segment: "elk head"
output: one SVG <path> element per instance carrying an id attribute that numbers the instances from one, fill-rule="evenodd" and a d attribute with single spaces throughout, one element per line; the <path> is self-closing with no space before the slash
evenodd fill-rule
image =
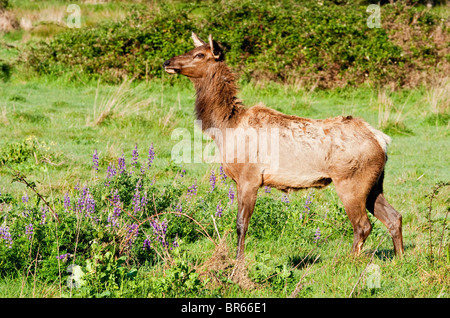
<path id="1" fill-rule="evenodd" d="M 200 39 L 193 31 L 192 36 L 195 47 L 193 50 L 181 55 L 173 57 L 163 63 L 164 70 L 170 74 L 181 74 L 193 79 L 194 78 L 202 78 L 214 64 L 224 59 L 223 51 L 222 50 L 216 41 L 215 42 L 210 34 L 208 43 Z"/>

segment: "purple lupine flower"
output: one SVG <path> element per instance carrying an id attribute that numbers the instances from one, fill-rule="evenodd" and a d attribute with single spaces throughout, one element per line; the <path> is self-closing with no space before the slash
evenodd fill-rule
<path id="1" fill-rule="evenodd" d="M 310 212 L 310 204 L 312 201 L 313 194 L 314 193 L 310 192 L 307 197 L 305 201 L 304 207 L 304 211 L 303 212 L 307 214 Z"/>
<path id="2" fill-rule="evenodd" d="M 121 211 L 120 206 L 120 199 L 117 188 L 114 193 L 113 193 L 111 189 L 112 199 L 112 205 L 114 206 L 112 215 L 108 215 L 107 222 L 111 224 L 106 225 L 109 226 L 118 227 L 118 219 L 120 215 Z"/>
<path id="3" fill-rule="evenodd" d="M 114 207 L 113 212 L 116 217 L 119 217 L 121 212 L 121 210 L 119 206 L 120 202 L 120 198 L 118 193 L 118 189 L 116 189 L 113 195 L 113 199 Z"/>
<path id="4" fill-rule="evenodd" d="M 118 162 L 118 170 L 119 174 L 120 174 L 124 173 L 126 169 L 126 165 L 124 153 L 123 152 L 121 157 L 119 157 Z"/>
<path id="5" fill-rule="evenodd" d="M 12 248 L 13 240 L 12 242 L 12 237 L 9 231 L 9 227 L 8 226 L 2 227 L 0 225 L 0 239 L 4 241 L 6 247 L 11 248 Z"/>
<path id="6" fill-rule="evenodd" d="M 93 194 L 88 193 L 86 199 L 86 207 L 85 212 L 86 210 L 86 215 L 89 215 L 94 213 L 95 211 L 95 200 L 92 195 Z"/>
<path id="7" fill-rule="evenodd" d="M 69 212 L 69 210 L 71 206 L 70 197 L 68 192 L 66 192 L 64 196 L 64 208 L 66 212 Z"/>
<path id="8" fill-rule="evenodd" d="M 222 216 L 223 208 L 221 206 L 221 202 L 220 200 L 216 208 L 216 213 L 215 215 L 220 218 Z"/>
<path id="9" fill-rule="evenodd" d="M 184 178 L 183 177 L 185 176 L 186 172 L 186 171 L 184 168 L 180 173 L 180 177 Z"/>
<path id="10" fill-rule="evenodd" d="M 211 192 L 213 192 L 215 188 L 216 178 L 214 171 L 215 170 L 211 170 L 210 181 L 211 188 Z"/>
<path id="11" fill-rule="evenodd" d="M 227 176 L 224 171 L 223 168 L 223 166 L 220 166 L 219 171 L 221 182 L 224 183 L 226 182 Z"/>
<path id="12" fill-rule="evenodd" d="M 110 180 L 108 179 L 114 178 L 112 177 L 116 176 L 117 172 L 116 168 L 115 163 L 111 163 L 108 165 L 107 172 L 107 177 L 106 175 L 107 180 L 104 185 L 108 187 L 110 184 Z"/>
<path id="13" fill-rule="evenodd" d="M 67 261 L 70 256 L 72 256 L 72 254 L 68 253 L 64 254 L 61 255 L 57 256 L 56 257 L 56 258 L 64 261 L 65 262 Z"/>
<path id="14" fill-rule="evenodd" d="M 172 248 L 171 249 L 178 247 L 179 247 L 179 245 L 176 239 L 174 239 L 174 241 L 172 243 Z"/>
<path id="15" fill-rule="evenodd" d="M 78 199 L 75 208 L 74 206 L 74 210 L 78 213 L 80 213 L 83 211 L 84 211 L 86 205 L 86 201 L 88 194 L 89 191 L 87 187 L 85 186 L 84 186 Z"/>
<path id="16" fill-rule="evenodd" d="M 163 247 L 168 247 L 168 242 L 166 242 L 166 238 L 167 226 L 168 224 L 166 220 L 163 220 L 160 224 L 159 221 L 153 221 L 151 224 L 151 225 L 153 229 L 153 234 L 155 238 L 156 241 L 160 242 Z"/>
<path id="17" fill-rule="evenodd" d="M 188 193 L 187 193 L 189 197 L 189 198 L 193 198 L 191 197 L 197 195 L 197 188 L 198 190 L 196 183 L 196 182 L 189 187 L 188 188 Z"/>
<path id="18" fill-rule="evenodd" d="M 281 199 L 281 201 L 287 204 L 291 203 L 290 202 L 288 196 L 285 194 L 284 193 Z"/>
<path id="19" fill-rule="evenodd" d="M 271 193 L 271 188 L 269 186 L 265 186 L 265 193 Z"/>
<path id="20" fill-rule="evenodd" d="M 148 203 L 148 198 L 146 190 L 141 197 L 141 204 L 140 202 L 141 208 L 142 208 L 146 207 Z"/>
<path id="21" fill-rule="evenodd" d="M 28 240 L 31 240 L 34 232 L 33 225 L 31 222 L 30 224 L 26 226 L 25 231 L 25 235 L 28 235 Z"/>
<path id="22" fill-rule="evenodd" d="M 99 160 L 97 150 L 96 148 L 95 151 L 94 150 L 92 161 L 93 159 L 93 166 L 92 166 L 95 171 L 95 173 L 98 173 Z"/>
<path id="23" fill-rule="evenodd" d="M 321 233 L 319 227 L 318 227 L 315 232 L 314 239 L 314 243 L 317 243 L 321 236 Z"/>
<path id="24" fill-rule="evenodd" d="M 152 143 L 149 149 L 148 156 L 148 165 L 147 163 L 148 168 L 150 168 L 152 164 L 155 157 L 155 155 L 153 143 Z"/>
<path id="25" fill-rule="evenodd" d="M 234 200 L 235 194 L 233 190 L 233 188 L 231 185 L 228 192 L 228 196 L 231 202 L 229 203 L 232 204 L 233 204 Z"/>
<path id="26" fill-rule="evenodd" d="M 48 211 L 48 207 L 45 205 L 41 207 L 41 216 L 42 218 L 40 223 L 38 223 L 42 225 L 45 224 L 46 220 L 46 215 Z"/>
<path id="27" fill-rule="evenodd" d="M 128 226 L 128 236 L 127 234 L 126 239 L 128 242 L 129 246 L 131 246 L 136 238 L 137 238 L 138 234 L 138 230 L 139 230 L 138 224 L 134 224 L 134 223 Z"/>
<path id="28" fill-rule="evenodd" d="M 27 204 L 29 200 L 28 194 L 26 191 L 25 193 L 22 197 L 22 202 L 25 204 Z"/>
<path id="29" fill-rule="evenodd" d="M 180 213 L 182 213 L 183 210 L 182 205 L 180 202 L 176 207 L 175 210 L 176 211 Z"/>
<path id="30" fill-rule="evenodd" d="M 149 239 L 145 239 L 143 243 L 143 248 L 144 252 L 146 250 L 150 250 L 151 248 L 151 241 Z"/>
<path id="31" fill-rule="evenodd" d="M 138 156 L 139 158 L 137 143 L 136 143 L 132 153 L 132 160 L 131 165 L 135 168 L 138 161 Z"/>

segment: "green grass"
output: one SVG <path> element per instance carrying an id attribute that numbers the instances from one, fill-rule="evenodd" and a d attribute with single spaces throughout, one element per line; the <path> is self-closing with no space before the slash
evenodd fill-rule
<path id="1" fill-rule="evenodd" d="M 401 122 L 413 133 L 393 135 L 393 142 L 390 146 L 385 182 L 385 192 L 388 199 L 403 215 L 404 225 L 405 257 L 401 260 L 393 258 L 392 243 L 383 225 L 372 217 L 374 229 L 365 245 L 363 256 L 356 258 L 348 257 L 352 241 L 351 228 L 344 212 L 340 210 L 342 228 L 348 229 L 339 235 L 332 235 L 333 227 L 322 228 L 332 237 L 317 244 L 305 243 L 304 236 L 313 237 L 315 227 L 298 227 L 298 222 L 293 220 L 298 213 L 309 191 L 301 191 L 290 195 L 289 200 L 298 207 L 293 207 L 286 213 L 282 235 L 257 229 L 258 210 L 252 219 L 247 241 L 247 274 L 254 284 L 252 288 L 239 288 L 235 283 L 225 282 L 203 290 L 203 297 L 286 297 L 291 295 L 300 279 L 302 287 L 296 295 L 303 297 L 449 297 L 448 221 L 444 220 L 448 202 L 448 187 L 443 189 L 433 202 L 431 213 L 434 262 L 429 256 L 429 235 L 428 200 L 426 196 L 437 182 L 450 180 L 448 149 L 450 145 L 448 125 L 434 125 L 425 120 L 431 111 L 424 101 L 425 88 L 420 90 L 394 92 L 389 95 L 398 109 L 402 105 Z M 33 78 L 24 80 L 16 74 L 9 82 L 3 84 L 0 93 L 1 106 L 4 110 L 0 132 L 2 149 L 15 142 L 19 144 L 33 135 L 38 146 L 37 157 L 18 163 L 13 161 L 10 166 L 24 173 L 28 179 L 37 182 L 37 190 L 44 195 L 56 200 L 80 181 L 94 182 L 91 166 L 93 150 L 98 149 L 101 175 L 105 175 L 107 165 L 124 154 L 129 161 L 133 147 L 137 142 L 141 149 L 154 143 L 157 154 L 154 168 L 157 183 L 169 182 L 174 175 L 170 168 L 170 151 L 176 141 L 171 139 L 171 132 L 178 127 L 193 131 L 193 114 L 194 92 L 190 83 L 184 80 L 172 86 L 160 80 L 147 83 L 134 83 L 126 91 L 135 102 L 129 102 L 114 110 L 98 125 L 89 124 L 94 112 L 94 104 L 99 105 L 118 92 L 118 87 L 85 80 L 76 83 L 49 78 Z M 369 88 L 329 91 L 305 91 L 291 87 L 267 83 L 263 85 L 243 84 L 240 96 L 248 106 L 260 102 L 286 113 L 317 118 L 348 114 L 362 117 L 376 127 L 378 118 L 377 92 Z M 4 297 L 57 297 L 68 294 L 64 286 L 60 288 L 58 276 L 51 282 L 32 276 L 26 278 L 23 273 L 14 278 L 4 278 L 0 286 L 15 286 L 11 289 L 2 288 Z M 139 297 L 154 296 L 145 285 L 151 277 L 167 277 L 162 261 L 138 268 L 138 279 L 121 284 L 122 292 L 115 297 Z M 190 269 L 197 268 L 211 257 L 215 247 L 208 240 L 199 238 L 193 242 L 182 243 L 174 258 L 187 263 Z M 319 227 L 327 211 L 342 208 L 332 185 L 323 191 L 314 191 L 315 221 Z M 202 189 L 207 188 L 210 169 L 217 165 L 199 164 L 186 164 L 186 184 L 196 179 Z M 2 166 L 0 191 L 19 199 L 27 189 L 22 183 L 12 182 L 12 171 Z M 235 206 L 228 210 L 220 229 L 223 236 L 227 231 L 226 242 L 229 257 L 233 257 L 235 240 L 234 220 Z M 381 288 L 367 289 L 363 272 L 370 261 L 381 268 Z M 278 201 L 282 194 L 272 189 L 271 197 Z M 128 107 L 137 111 L 132 113 L 120 112 Z M 229 269 L 223 269 L 222 278 L 229 274 Z M 67 275 L 63 269 L 61 273 L 63 281 Z M 31 280 L 35 286 L 22 283 Z M 140 107 L 136 107 L 137 101 L 143 101 Z M 217 240 L 217 235 L 214 230 L 211 234 Z M 260 197 L 268 196 L 261 190 Z M 443 246 L 438 257 L 438 246 Z M 174 269 L 182 271 L 178 265 Z"/>

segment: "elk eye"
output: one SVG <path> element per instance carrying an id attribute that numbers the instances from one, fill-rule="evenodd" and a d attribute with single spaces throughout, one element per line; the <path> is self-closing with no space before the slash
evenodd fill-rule
<path id="1" fill-rule="evenodd" d="M 195 55 L 194 58 L 203 58 L 204 56 L 204 54 L 203 53 L 199 53 Z"/>

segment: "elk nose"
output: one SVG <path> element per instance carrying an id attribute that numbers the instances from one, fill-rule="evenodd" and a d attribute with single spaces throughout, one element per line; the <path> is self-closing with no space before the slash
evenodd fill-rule
<path id="1" fill-rule="evenodd" d="M 166 60 L 163 64 L 163 67 L 166 67 L 170 65 L 170 60 Z"/>

